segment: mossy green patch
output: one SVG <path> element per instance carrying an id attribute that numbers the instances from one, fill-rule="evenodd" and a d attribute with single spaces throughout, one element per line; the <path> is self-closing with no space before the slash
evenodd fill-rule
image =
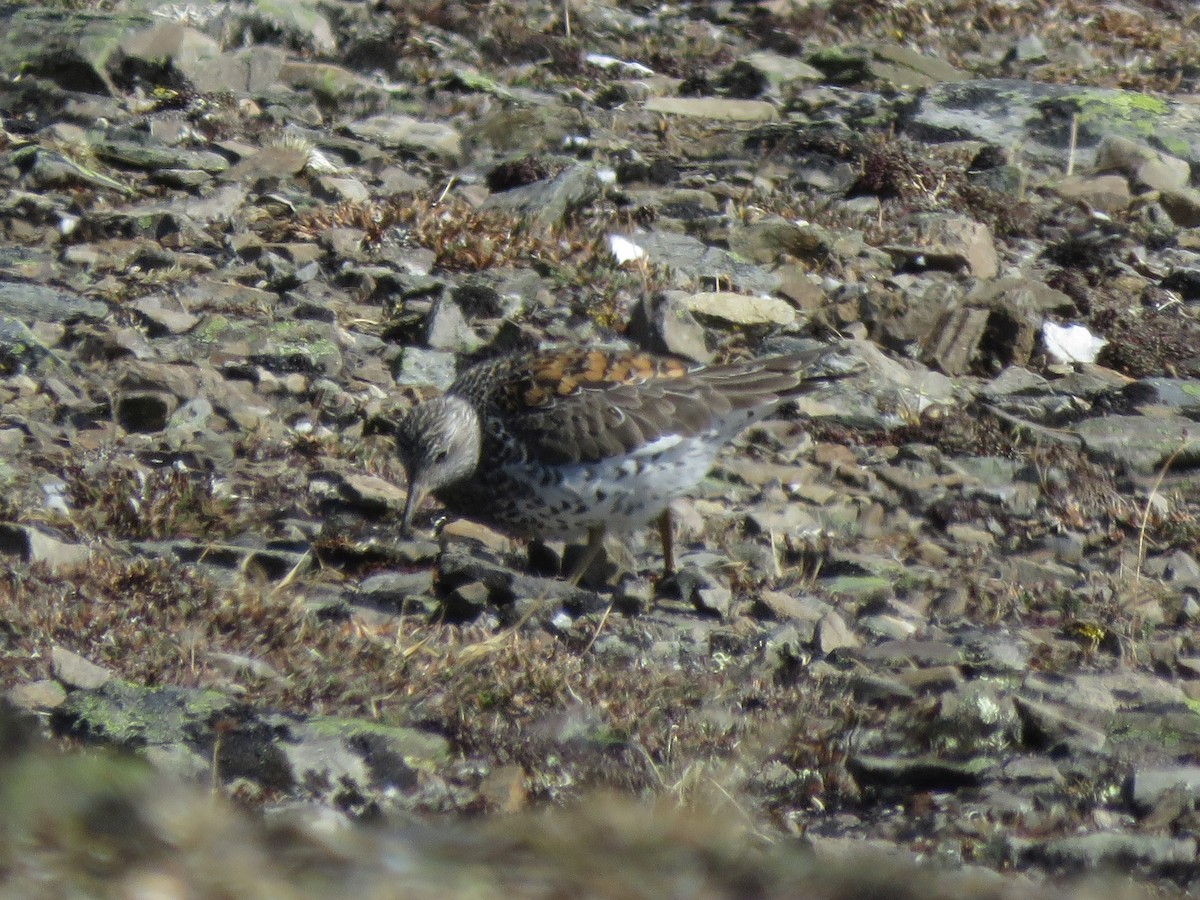
<path id="1" fill-rule="evenodd" d="M 316 734 L 322 736 L 340 736 L 347 739 L 370 737 L 382 739 L 391 751 L 404 758 L 408 763 L 418 767 L 423 763 L 446 763 L 451 757 L 450 743 L 443 736 L 409 727 L 392 725 L 361 719 L 319 716 L 308 720 L 305 725 Z"/>
<path id="2" fill-rule="evenodd" d="M 1164 709 L 1122 711 L 1112 722 L 1107 730 L 1110 741 L 1124 745 L 1132 745 L 1133 749 L 1145 747 L 1168 751 L 1174 748 L 1195 746 L 1200 737 L 1200 717 L 1195 714 L 1200 711 L 1195 701 L 1187 701 L 1183 704 Z"/>
<path id="3" fill-rule="evenodd" d="M 215 691 L 191 690 L 173 687 L 149 688 L 115 679 L 97 691 L 73 691 L 61 712 L 70 722 L 70 731 L 80 736 L 102 739 L 106 743 L 132 748 L 183 742 L 190 738 L 189 731 L 195 726 L 207 727 L 206 723 L 217 713 L 234 705 L 235 701 L 228 696 Z"/>
<path id="4" fill-rule="evenodd" d="M 1077 106 L 1080 126 L 1106 126 L 1120 123 L 1147 137 L 1155 135 L 1161 126 L 1161 119 L 1171 111 L 1167 101 L 1138 92 L 1126 91 L 1107 93 L 1085 93 L 1077 95 L 1069 95 L 1065 98 Z"/>
<path id="5" fill-rule="evenodd" d="M 209 316 L 202 322 L 200 326 L 192 331 L 191 336 L 193 340 L 209 344 L 217 343 L 229 333 L 234 327 L 233 323 L 227 317 L 218 314 Z"/>
<path id="6" fill-rule="evenodd" d="M 1188 141 L 1181 138 L 1170 135 L 1165 135 L 1160 133 L 1154 136 L 1155 142 L 1164 150 L 1168 153 L 1177 157 L 1187 159 L 1192 152 L 1192 146 Z"/>

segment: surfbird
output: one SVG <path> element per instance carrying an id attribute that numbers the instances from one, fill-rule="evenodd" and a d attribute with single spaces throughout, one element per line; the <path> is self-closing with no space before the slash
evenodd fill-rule
<path id="1" fill-rule="evenodd" d="M 587 535 L 587 549 L 570 578 L 576 582 L 599 552 L 606 531 L 627 531 L 657 519 L 663 544 L 664 570 L 671 573 L 674 563 L 669 503 L 693 488 L 708 473 L 720 448 L 751 423 L 766 417 L 786 401 L 855 369 L 835 348 L 820 349 L 723 365 L 691 365 L 681 360 L 644 353 L 586 349 L 553 349 L 486 360 L 462 372 L 443 395 L 413 407 L 397 426 L 397 448 L 408 477 L 408 493 L 402 516 L 402 530 L 407 533 L 419 504 L 431 493 L 453 512 L 521 537 L 563 540 Z"/>

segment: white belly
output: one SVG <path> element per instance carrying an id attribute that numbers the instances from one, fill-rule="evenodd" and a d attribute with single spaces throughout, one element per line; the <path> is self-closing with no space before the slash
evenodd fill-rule
<path id="1" fill-rule="evenodd" d="M 637 528 L 659 515 L 673 499 L 686 493 L 704 477 L 712 466 L 719 444 L 716 440 L 701 438 L 683 438 L 673 435 L 663 438 L 627 456 L 557 468 L 554 479 L 530 478 L 530 471 L 501 470 L 500 476 L 529 483 L 530 495 L 525 504 L 528 511 L 527 530 L 544 538 L 575 538 L 598 526 L 617 532 Z"/>

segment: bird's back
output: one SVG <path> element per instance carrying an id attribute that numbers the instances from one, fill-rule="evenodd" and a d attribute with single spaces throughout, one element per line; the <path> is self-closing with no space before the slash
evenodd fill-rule
<path id="1" fill-rule="evenodd" d="M 571 536 L 599 526 L 621 531 L 646 522 L 704 478 L 720 448 L 751 422 L 763 418 L 788 399 L 805 391 L 813 367 L 829 355 L 824 350 L 719 366 L 691 366 L 679 360 L 636 353 L 618 353 L 595 350 L 562 350 L 507 357 L 479 364 L 463 373 L 447 392 L 466 400 L 478 411 L 483 437 L 479 466 L 473 478 L 438 493 L 447 505 L 511 531 L 532 535 Z"/>
<path id="2" fill-rule="evenodd" d="M 746 425 L 807 388 L 806 371 L 828 354 L 824 350 L 719 366 L 690 366 L 680 360 L 640 353 L 573 349 L 547 351 L 501 358 L 472 367 L 457 379 L 448 392 L 467 399 L 479 412 L 485 433 L 485 455 L 556 465 L 598 461 L 628 455 L 669 436 L 697 437 L 714 433 L 726 440 Z"/>

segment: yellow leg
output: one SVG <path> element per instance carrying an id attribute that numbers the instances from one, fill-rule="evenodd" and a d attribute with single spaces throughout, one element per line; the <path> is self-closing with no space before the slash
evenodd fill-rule
<path id="1" fill-rule="evenodd" d="M 603 547 L 605 528 L 601 525 L 588 530 L 588 541 L 584 552 L 573 568 L 567 579 L 570 584 L 577 585 L 582 577 L 588 570 L 599 554 Z"/>
<path id="2" fill-rule="evenodd" d="M 675 562 L 673 544 L 673 523 L 669 506 L 662 513 L 657 520 L 659 533 L 662 545 L 664 568 L 664 577 L 670 577 L 675 571 Z"/>

